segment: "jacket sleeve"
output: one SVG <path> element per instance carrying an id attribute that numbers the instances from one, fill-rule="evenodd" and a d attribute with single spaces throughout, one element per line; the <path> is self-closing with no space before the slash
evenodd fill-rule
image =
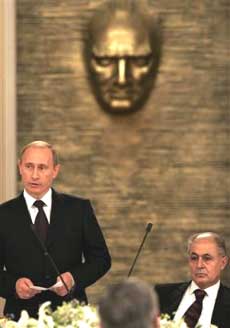
<path id="1" fill-rule="evenodd" d="M 95 215 L 92 207 L 89 201 L 85 199 L 84 205 L 83 232 L 83 251 L 82 249 L 83 257 L 83 262 L 71 271 L 76 283 L 76 286 L 83 289 L 88 286 L 92 284 L 105 274 L 109 270 L 111 266 L 111 258 L 103 235 Z"/>
<path id="2" fill-rule="evenodd" d="M 15 295 L 15 286 L 17 279 L 17 277 L 13 275 L 6 271 L 5 266 L 5 245 L 4 241 L 6 237 L 1 229 L 0 230 L 0 296 L 4 298 L 6 298 L 10 296 Z M 3 212 L 0 207 L 0 218 L 3 217 Z M 1 225 L 1 221 L 0 219 L 0 223 Z"/>

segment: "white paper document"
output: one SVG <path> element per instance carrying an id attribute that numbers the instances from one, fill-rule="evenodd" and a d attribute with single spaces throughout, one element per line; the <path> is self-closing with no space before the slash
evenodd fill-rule
<path id="1" fill-rule="evenodd" d="M 60 281 L 57 282 L 57 283 L 51 286 L 46 288 L 47 287 L 38 286 L 34 285 L 30 287 L 31 289 L 43 291 L 48 290 L 52 290 L 53 288 L 62 287 L 63 285 L 64 284 Z"/>

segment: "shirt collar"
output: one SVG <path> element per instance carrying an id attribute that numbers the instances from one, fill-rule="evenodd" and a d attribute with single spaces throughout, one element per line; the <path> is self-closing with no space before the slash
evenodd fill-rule
<path id="1" fill-rule="evenodd" d="M 218 282 L 213 285 L 203 290 L 205 291 L 207 295 L 212 297 L 212 296 L 216 297 L 220 286 L 220 279 Z M 193 281 L 192 281 L 189 287 L 189 294 L 193 294 L 196 289 L 200 289 L 200 287 Z"/>
<path id="2" fill-rule="evenodd" d="M 52 190 L 50 187 L 49 190 L 47 192 L 41 199 L 45 204 L 47 206 L 50 208 L 51 208 L 52 198 Z M 36 199 L 33 197 L 24 189 L 23 194 L 27 204 L 30 209 L 32 207 L 34 203 L 37 199 Z"/>

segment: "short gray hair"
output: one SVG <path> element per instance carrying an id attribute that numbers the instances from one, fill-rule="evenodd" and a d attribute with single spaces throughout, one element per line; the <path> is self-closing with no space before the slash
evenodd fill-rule
<path id="1" fill-rule="evenodd" d="M 158 299 L 153 287 L 151 287 L 146 283 L 136 279 L 130 278 L 116 284 L 110 286 L 99 301 L 99 314 L 101 322 L 103 328 L 152 328 L 153 326 L 154 320 L 157 321 L 157 317 L 159 313 Z"/>
<path id="2" fill-rule="evenodd" d="M 225 242 L 224 238 L 220 235 L 216 233 L 212 232 L 204 232 L 200 233 L 197 233 L 190 236 L 188 240 L 187 249 L 188 254 L 190 251 L 191 246 L 194 241 L 198 239 L 209 238 L 213 240 L 216 244 L 222 256 L 227 256 L 227 251 Z"/>
<path id="3" fill-rule="evenodd" d="M 55 166 L 59 163 L 57 154 L 56 150 L 55 150 L 53 145 L 47 142 L 39 140 L 35 141 L 34 141 L 24 146 L 22 150 L 21 151 L 19 159 L 21 162 L 23 155 L 27 149 L 32 147 L 43 148 L 47 148 L 51 150 L 53 157 L 53 161 Z"/>

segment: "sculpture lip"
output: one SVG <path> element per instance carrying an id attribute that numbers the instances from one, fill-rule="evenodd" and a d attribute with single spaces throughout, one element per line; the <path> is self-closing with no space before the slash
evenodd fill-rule
<path id="1" fill-rule="evenodd" d="M 124 100 L 128 98 L 129 98 L 127 93 L 113 93 L 111 98 L 119 100 Z"/>
<path id="2" fill-rule="evenodd" d="M 129 87 L 129 89 L 127 88 L 123 89 L 125 88 L 120 89 L 118 88 L 112 88 L 114 89 L 110 90 L 110 94 L 112 98 L 121 99 L 125 99 L 130 98 L 130 94 L 131 92 Z"/>

